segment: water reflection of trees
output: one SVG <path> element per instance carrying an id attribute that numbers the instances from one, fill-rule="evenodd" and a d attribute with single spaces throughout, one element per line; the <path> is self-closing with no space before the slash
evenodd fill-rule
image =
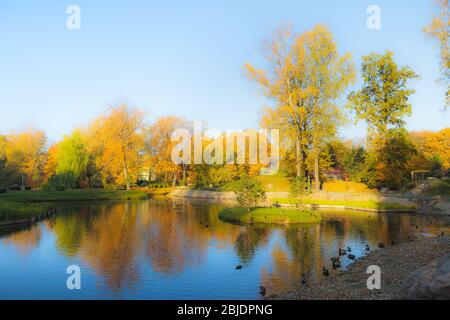
<path id="1" fill-rule="evenodd" d="M 114 204 L 67 206 L 55 217 L 37 225 L 7 234 L 1 243 L 15 246 L 21 254 L 27 254 L 40 244 L 45 232 L 54 232 L 56 249 L 69 258 L 78 258 L 98 274 L 114 292 L 126 287 L 134 287 L 139 280 L 144 268 L 150 268 L 156 272 L 174 275 L 204 262 L 209 247 L 222 248 L 234 247 L 236 254 L 243 263 L 251 263 L 259 248 L 270 248 L 270 258 L 267 264 L 261 266 L 261 279 L 270 294 L 301 283 L 302 274 L 306 275 L 308 282 L 322 278 L 322 266 L 331 269 L 330 257 L 337 255 L 338 249 L 356 245 L 354 252 L 363 254 L 365 242 L 373 248 L 380 242 L 388 244 L 393 240 L 407 241 L 410 234 L 419 230 L 431 233 L 438 231 L 443 219 L 434 217 L 420 217 L 409 215 L 398 215 L 333 212 L 324 214 L 325 218 L 321 224 L 309 225 L 270 226 L 260 225 L 233 225 L 219 221 L 217 212 L 223 205 L 183 201 L 174 203 L 170 201 L 150 202 L 137 203 L 118 203 Z M 271 246 L 270 239 L 278 240 L 275 246 Z"/>
<path id="2" fill-rule="evenodd" d="M 108 286 L 118 290 L 125 286 L 129 287 L 138 281 L 139 270 L 138 265 L 142 253 L 148 260 L 152 269 L 157 272 L 171 274 L 179 273 L 189 267 L 201 264 L 206 254 L 207 248 L 211 240 L 216 240 L 218 246 L 224 246 L 231 245 L 238 236 L 239 228 L 222 222 L 216 217 L 221 205 L 198 205 L 187 202 L 143 202 L 138 204 L 124 203 L 109 205 L 70 208 L 66 214 L 62 214 L 57 217 L 54 227 L 57 248 L 68 257 L 78 256 L 94 270 L 105 278 Z"/>
<path id="3" fill-rule="evenodd" d="M 243 227 L 236 240 L 235 243 L 236 252 L 238 256 L 243 263 L 247 263 L 251 261 L 255 254 L 256 249 L 260 246 L 266 245 L 268 236 L 271 232 L 270 227 L 264 226 L 258 226 L 248 225 Z"/>
<path id="4" fill-rule="evenodd" d="M 11 245 L 15 246 L 20 254 L 25 255 L 32 251 L 36 247 L 38 246 L 41 240 L 42 236 L 42 229 L 38 226 L 34 225 L 27 228 L 19 232 L 12 232 L 8 237 L 3 240 L 4 244 Z"/>

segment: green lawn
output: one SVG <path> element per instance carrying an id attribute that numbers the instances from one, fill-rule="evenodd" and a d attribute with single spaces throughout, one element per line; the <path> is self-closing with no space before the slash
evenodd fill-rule
<path id="1" fill-rule="evenodd" d="M 73 201 L 100 201 L 107 200 L 111 201 L 130 200 L 140 200 L 149 197 L 144 192 L 136 190 L 125 191 L 117 190 L 67 190 L 58 192 L 34 191 L 12 191 L 0 195 L 0 221 L 11 221 L 31 218 L 40 214 L 55 206 L 55 203 Z"/>
<path id="2" fill-rule="evenodd" d="M 147 195 L 143 191 L 135 190 L 128 190 L 130 191 L 120 190 L 87 189 L 85 190 L 48 191 L 11 191 L 4 194 L 0 194 L 0 201 L 4 200 L 7 201 L 30 202 L 52 202 L 75 201 L 85 201 L 108 200 L 135 200 L 146 199 Z"/>
<path id="3" fill-rule="evenodd" d="M 353 207 L 368 209 L 389 210 L 397 211 L 406 210 L 414 210 L 416 205 L 406 205 L 395 203 L 389 202 L 369 201 L 347 200 L 334 200 L 312 199 L 301 199 L 287 198 L 289 199 L 281 198 L 272 199 L 272 203 L 287 204 L 306 204 L 327 205 L 331 205 Z"/>
<path id="4" fill-rule="evenodd" d="M 426 190 L 425 191 L 426 194 L 435 195 L 450 195 L 450 179 L 445 179 L 447 180 L 438 180 L 434 181 L 431 185 L 431 187 Z"/>
<path id="5" fill-rule="evenodd" d="M 0 200 L 0 222 L 5 221 L 11 221 L 27 219 L 32 218 L 42 213 L 47 211 L 52 208 L 52 204 L 43 202 L 39 203 L 26 203 L 10 201 L 6 201 Z"/>
<path id="6" fill-rule="evenodd" d="M 308 211 L 304 211 L 296 209 L 272 208 L 260 208 L 248 210 L 247 208 L 235 207 L 237 208 L 226 208 L 219 212 L 219 217 L 222 221 L 234 223 L 247 223 L 251 222 L 258 223 L 278 224 L 301 223 L 317 223 L 321 221 L 321 216 L 316 212 Z"/>
<path id="7" fill-rule="evenodd" d="M 275 175 L 257 176 L 253 178 L 261 182 L 263 189 L 267 192 L 290 192 L 291 188 L 291 184 L 290 180 L 284 173 L 279 173 Z M 226 184 L 219 189 L 219 191 L 236 191 L 239 184 L 239 181 L 233 181 Z"/>

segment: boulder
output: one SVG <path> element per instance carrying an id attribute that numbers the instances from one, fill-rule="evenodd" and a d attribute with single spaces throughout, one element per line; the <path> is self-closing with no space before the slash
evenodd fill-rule
<path id="1" fill-rule="evenodd" d="M 442 257 L 417 270 L 412 273 L 405 279 L 400 287 L 397 295 L 399 299 L 408 300 L 450 300 L 450 254 L 447 254 Z"/>

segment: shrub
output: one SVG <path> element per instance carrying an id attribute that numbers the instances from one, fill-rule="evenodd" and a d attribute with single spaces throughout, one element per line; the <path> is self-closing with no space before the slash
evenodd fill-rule
<path id="1" fill-rule="evenodd" d="M 293 179 L 291 186 L 290 196 L 294 198 L 297 198 L 298 196 L 310 194 L 312 193 L 312 190 L 310 180 L 305 177 L 297 177 Z"/>
<path id="2" fill-rule="evenodd" d="M 237 194 L 237 200 L 240 205 L 247 208 L 256 207 L 258 202 L 262 201 L 266 199 L 265 191 L 262 188 L 261 182 L 255 179 L 252 179 L 248 177 L 244 177 L 239 181 L 238 190 L 234 192 Z"/>

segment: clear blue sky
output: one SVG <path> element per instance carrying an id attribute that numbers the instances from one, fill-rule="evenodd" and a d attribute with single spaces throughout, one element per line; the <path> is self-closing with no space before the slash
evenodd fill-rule
<path id="1" fill-rule="evenodd" d="M 0 1 L 0 132 L 5 133 L 31 125 L 45 130 L 52 141 L 78 126 L 84 125 L 113 105 L 124 102 L 145 110 L 150 121 L 159 116 L 171 114 L 180 115 L 192 120 L 205 120 L 209 126 L 220 130 L 257 127 L 262 105 L 268 103 L 259 95 L 255 85 L 244 78 L 242 66 L 246 60 L 258 65 L 263 65 L 261 42 L 271 29 L 283 22 L 293 22 L 298 33 L 318 23 L 327 24 L 334 34 L 341 52 L 351 52 L 359 68 L 361 55 L 388 50 L 395 51 L 397 63 L 410 65 L 423 79 L 410 83 L 418 92 L 412 97 L 413 115 L 408 120 L 408 130 L 437 130 L 450 125 L 449 111 L 442 113 L 444 89 L 434 82 L 439 77 L 437 51 L 433 43 L 425 38 L 421 30 L 430 21 L 434 8 L 432 0 L 360 0 L 226 1 L 20 1 Z M 366 8 L 371 4 L 378 5 L 382 11 L 382 28 L 379 32 L 366 29 Z M 66 7 L 76 3 L 81 9 L 81 31 L 69 31 L 66 27 Z M 362 137 L 365 133 L 364 126 L 349 126 L 341 130 L 341 135 L 348 138 Z"/>

